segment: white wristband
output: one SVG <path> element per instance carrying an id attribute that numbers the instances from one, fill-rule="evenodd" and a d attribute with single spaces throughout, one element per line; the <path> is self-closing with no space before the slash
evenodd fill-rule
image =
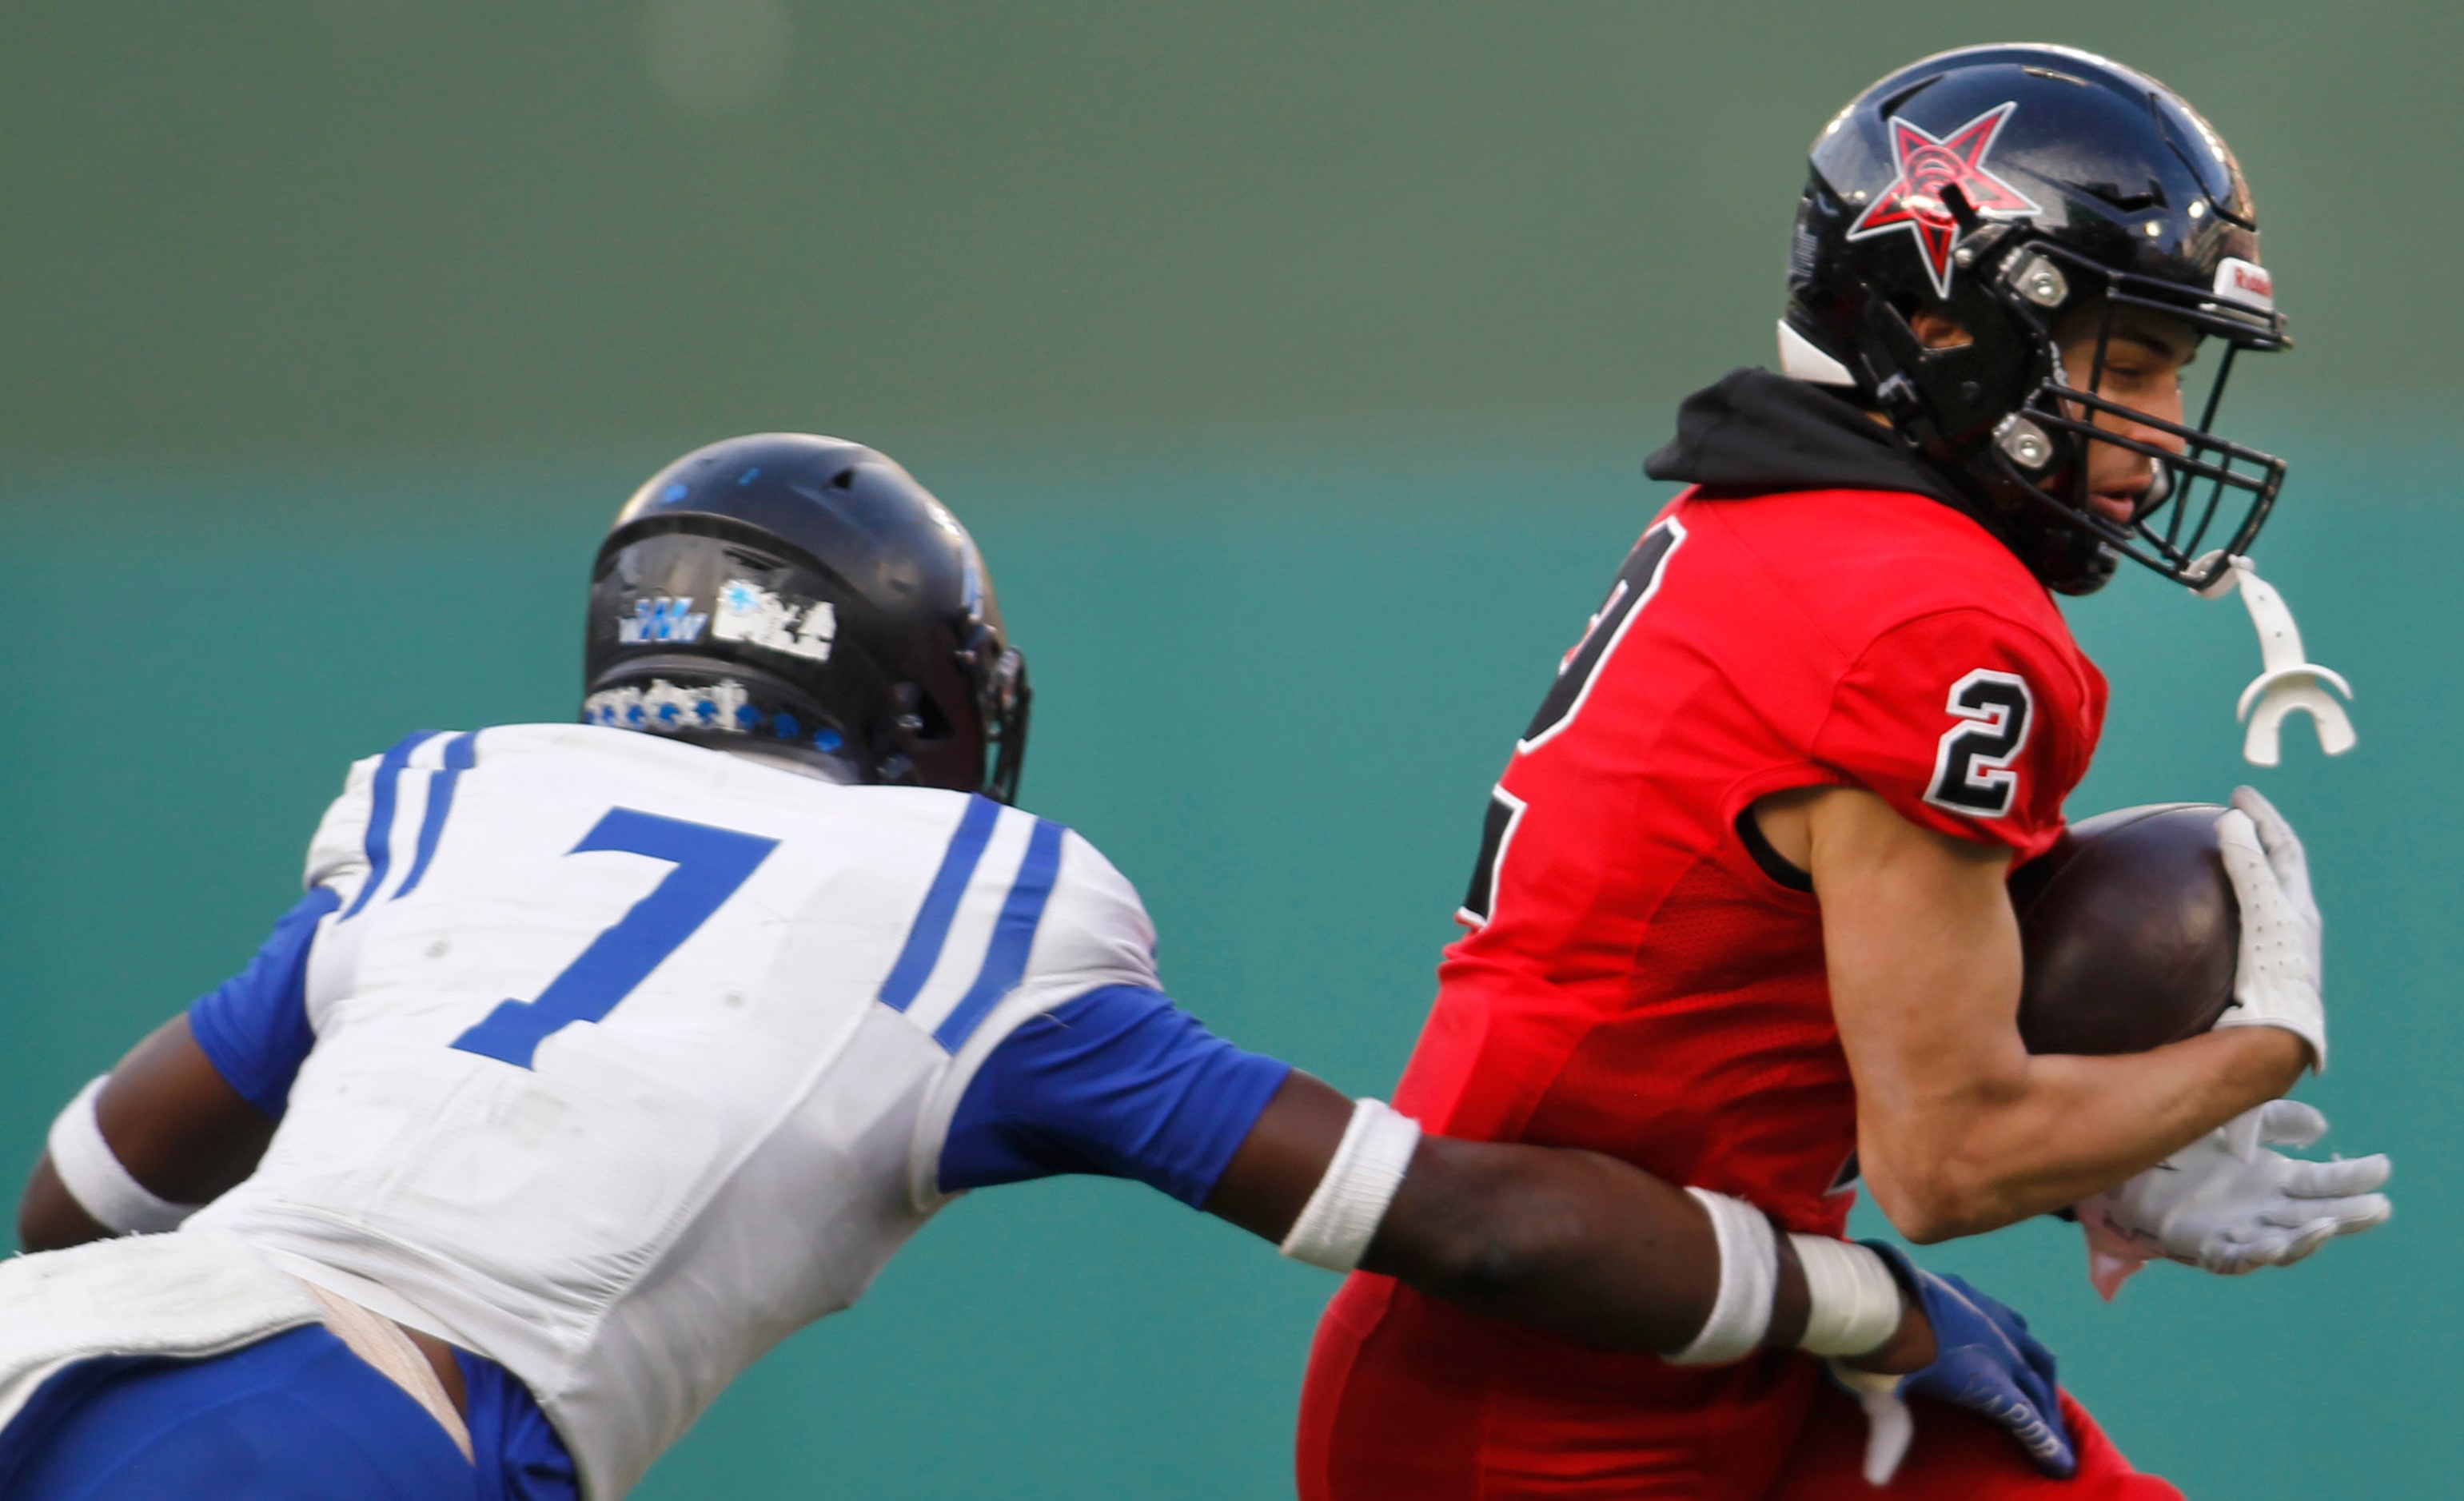
<path id="1" fill-rule="evenodd" d="M 1285 1256 L 1340 1273 L 1353 1270 L 1364 1255 L 1407 1170 L 1422 1131 L 1418 1123 L 1373 1098 L 1358 1100 L 1330 1165 L 1280 1248 Z"/>
<path id="2" fill-rule="evenodd" d="M 1714 1304 L 1702 1329 L 1685 1348 L 1664 1358 L 1672 1364 L 1711 1365 L 1739 1360 L 1758 1348 L 1768 1329 L 1778 1278 L 1776 1241 L 1771 1224 L 1761 1211 L 1744 1201 L 1698 1187 L 1685 1190 L 1705 1207 L 1711 1219 L 1721 1258 L 1720 1281 Z"/>
<path id="3" fill-rule="evenodd" d="M 63 1186 L 88 1216 L 115 1233 L 152 1233 L 175 1229 L 201 1206 L 175 1204 L 156 1196 L 128 1173 L 101 1134 L 96 1104 L 107 1079 L 107 1076 L 93 1079 L 55 1119 L 49 1135 L 48 1149 L 55 1170 Z"/>
<path id="4" fill-rule="evenodd" d="M 1829 1237 L 1796 1234 L 1790 1237 L 1805 1274 L 1809 1297 L 1808 1320 L 1799 1347 L 1816 1356 L 1855 1356 L 1869 1353 L 1889 1339 L 1898 1329 L 1903 1314 L 1901 1290 L 1880 1255 L 1864 1246 Z"/>

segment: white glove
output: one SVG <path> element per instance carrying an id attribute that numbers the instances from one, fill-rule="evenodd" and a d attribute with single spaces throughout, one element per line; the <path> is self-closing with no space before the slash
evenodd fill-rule
<path id="1" fill-rule="evenodd" d="M 2299 838 L 2277 811 L 2255 790 L 2243 786 L 2233 794 L 2233 807 L 2216 820 L 2220 853 L 2240 909 L 2240 935 L 2233 1003 L 2215 1024 L 2218 1028 L 2267 1026 L 2293 1032 L 2310 1046 L 2314 1070 L 2323 1072 L 2326 1051 L 2321 980 L 2321 920 L 2312 894 L 2305 855 Z"/>
<path id="2" fill-rule="evenodd" d="M 2130 1181 L 2074 1207 L 2088 1239 L 2092 1281 L 2108 1301 L 2127 1277 L 2152 1259 L 2171 1259 L 2223 1275 L 2240 1275 L 2263 1266 L 2285 1266 L 2308 1256 L 2331 1238 L 2370 1229 L 2391 1216 L 2391 1203 L 2379 1189 L 2392 1167 L 2386 1154 L 2321 1162 L 2293 1159 L 2259 1144 L 2309 1146 L 2328 1130 L 2325 1117 L 2308 1104 L 2279 1099 L 2250 1110 Z"/>

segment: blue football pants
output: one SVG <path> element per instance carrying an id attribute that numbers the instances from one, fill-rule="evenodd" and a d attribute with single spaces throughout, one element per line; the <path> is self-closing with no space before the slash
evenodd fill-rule
<path id="1" fill-rule="evenodd" d="M 10 1501 L 159 1501 L 174 1497 L 211 1497 L 238 1501 L 484 1501 L 504 1494 L 494 1468 L 467 1462 L 446 1432 L 409 1395 L 349 1351 L 329 1330 L 319 1325 L 292 1330 L 223 1357 L 201 1360 L 94 1361 L 54 1379 L 0 1439 L 0 1493 Z"/>

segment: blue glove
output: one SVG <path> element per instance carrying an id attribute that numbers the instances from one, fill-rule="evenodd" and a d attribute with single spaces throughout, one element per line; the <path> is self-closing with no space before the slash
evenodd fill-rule
<path id="1" fill-rule="evenodd" d="M 2076 1470 L 2076 1456 L 2059 1410 L 2055 1357 L 2029 1333 L 2023 1316 L 1953 1276 L 1932 1274 L 1915 1267 L 1898 1247 L 1870 1240 L 1864 1244 L 1883 1257 L 1905 1291 L 1922 1304 L 1937 1341 L 1937 1357 L 1930 1365 L 1900 1377 L 1855 1371 L 1833 1360 L 1833 1371 L 1864 1403 L 1870 1429 L 1864 1478 L 1877 1487 L 1886 1483 L 1903 1455 L 1913 1429 L 1904 1398 L 1915 1392 L 1982 1415 L 2006 1429 L 2045 1474 L 2065 1479 Z"/>

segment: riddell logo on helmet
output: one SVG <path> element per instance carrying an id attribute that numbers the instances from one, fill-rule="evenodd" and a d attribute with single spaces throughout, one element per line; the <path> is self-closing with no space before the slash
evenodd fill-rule
<path id="1" fill-rule="evenodd" d="M 2274 312 L 2272 274 L 2264 268 L 2237 257 L 2227 257 L 2219 264 L 2212 290 L 2219 298 L 2269 312 Z"/>
<path id="2" fill-rule="evenodd" d="M 2040 206 L 1990 171 L 1985 163 L 1997 136 L 2017 106 L 2015 101 L 2001 104 L 1940 138 L 1896 115 L 1888 120 L 1898 166 L 1898 176 L 1867 207 L 1845 237 L 1853 242 L 1904 228 L 1914 238 L 1937 294 L 1948 296 L 1952 274 L 1952 250 L 1961 230 L 1945 196 L 1954 185 L 1982 219 L 2025 219 L 2042 212 Z"/>

